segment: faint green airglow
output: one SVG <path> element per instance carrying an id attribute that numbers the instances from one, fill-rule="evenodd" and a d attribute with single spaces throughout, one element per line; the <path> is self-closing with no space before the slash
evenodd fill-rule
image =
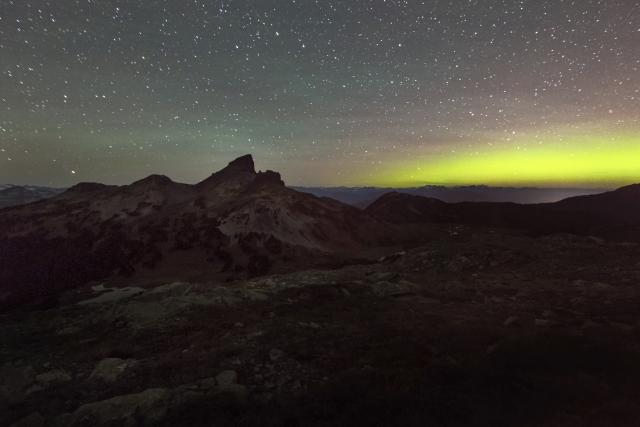
<path id="1" fill-rule="evenodd" d="M 375 180 L 374 185 L 395 186 L 412 186 L 428 184 L 457 185 L 479 184 L 498 185 L 581 186 L 604 185 L 621 185 L 640 182 L 640 133 L 624 133 L 613 136 L 595 135 L 583 136 L 575 135 L 540 138 L 524 135 L 499 144 L 478 149 L 421 158 L 407 163 L 398 163 L 382 170 Z"/>

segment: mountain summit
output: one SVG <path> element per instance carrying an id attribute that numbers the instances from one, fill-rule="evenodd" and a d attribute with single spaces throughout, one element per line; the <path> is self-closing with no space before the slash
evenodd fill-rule
<path id="1" fill-rule="evenodd" d="M 239 192 L 246 191 L 250 186 L 255 187 L 265 183 L 275 183 L 283 186 L 284 184 L 277 173 L 271 171 L 263 172 L 256 172 L 253 159 L 251 155 L 245 155 L 230 162 L 227 166 L 196 185 L 196 188 L 201 192 L 210 196 L 221 197 L 225 197 L 232 196 Z"/>
<path id="2" fill-rule="evenodd" d="M 229 163 L 226 169 L 236 170 L 238 171 L 255 173 L 255 168 L 254 161 L 252 155 L 248 154 L 237 158 Z"/>

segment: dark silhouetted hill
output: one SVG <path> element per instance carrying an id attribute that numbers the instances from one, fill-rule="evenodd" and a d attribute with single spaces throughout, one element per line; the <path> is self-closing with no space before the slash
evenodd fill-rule
<path id="1" fill-rule="evenodd" d="M 421 187 L 407 188 L 350 187 L 294 187 L 295 189 L 313 194 L 322 197 L 329 197 L 358 207 L 365 208 L 384 194 L 391 192 L 395 192 L 438 199 L 449 203 L 468 202 L 508 202 L 525 204 L 546 203 L 559 201 L 574 196 L 597 194 L 606 190 L 601 189 L 567 188 L 505 187 L 495 187 L 479 185 L 473 186 L 437 186 L 430 185 Z"/>
<path id="2" fill-rule="evenodd" d="M 434 199 L 394 192 L 385 194 L 365 209 L 373 217 L 398 224 L 419 223 L 455 223 L 507 228 L 516 228 L 539 234 L 545 234 L 562 232 L 589 235 L 596 235 L 618 240 L 636 240 L 640 238 L 640 185 L 632 185 L 609 192 L 593 195 L 574 197 L 553 203 L 527 205 L 512 203 L 473 202 L 449 203 Z"/>

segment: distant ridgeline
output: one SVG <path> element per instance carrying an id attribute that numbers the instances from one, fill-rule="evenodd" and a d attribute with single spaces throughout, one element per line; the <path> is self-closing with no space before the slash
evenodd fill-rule
<path id="1" fill-rule="evenodd" d="M 447 202 L 461 202 L 465 201 L 488 202 L 540 203 L 555 202 L 569 197 L 602 193 L 605 189 L 565 188 L 520 188 L 510 187 L 464 186 L 450 187 L 440 186 L 422 186 L 424 187 L 406 188 L 354 187 L 290 187 L 296 190 L 313 194 L 319 197 L 328 197 L 357 207 L 364 208 L 385 193 L 396 192 L 434 198 Z M 65 189 L 39 186 L 0 184 L 0 208 L 24 204 L 52 197 L 62 193 Z"/>
<path id="2" fill-rule="evenodd" d="M 355 187 L 291 187 L 297 190 L 310 193 L 320 197 L 329 197 L 345 203 L 364 208 L 384 194 L 391 192 L 395 192 L 433 198 L 452 203 L 459 202 L 509 202 L 526 204 L 555 202 L 570 197 L 602 193 L 608 189 L 565 188 L 505 187 L 493 187 L 480 185 L 476 186 L 452 186 L 454 187 L 428 185 L 423 187 L 405 188 Z"/>
<path id="3" fill-rule="evenodd" d="M 36 186 L 23 186 L 7 184 L 3 185 L 0 185 L 0 208 L 14 206 L 29 203 L 54 196 L 62 193 L 65 189 Z"/>

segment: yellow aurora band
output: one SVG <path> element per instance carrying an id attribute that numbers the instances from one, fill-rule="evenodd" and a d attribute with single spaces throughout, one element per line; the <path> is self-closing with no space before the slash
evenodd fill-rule
<path id="1" fill-rule="evenodd" d="M 598 135 L 542 138 L 520 137 L 508 143 L 486 148 L 481 151 L 462 151 L 402 164 L 398 164 L 384 170 L 376 177 L 374 185 L 403 187 L 429 184 L 452 185 L 462 185 L 479 184 L 513 186 L 607 186 L 611 187 L 640 182 L 640 132 L 636 133 L 619 134 L 614 137 Z"/>

